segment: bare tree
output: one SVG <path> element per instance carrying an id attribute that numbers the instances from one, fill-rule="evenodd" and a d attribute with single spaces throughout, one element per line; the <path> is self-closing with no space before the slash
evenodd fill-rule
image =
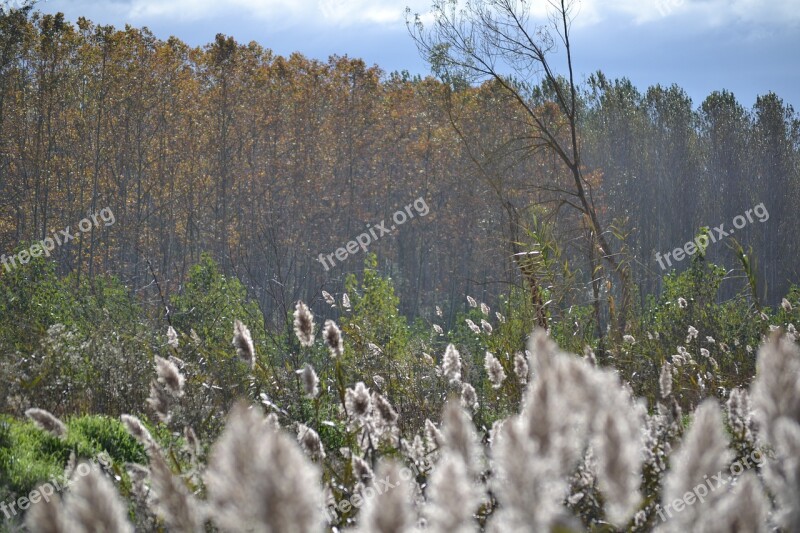
<path id="1" fill-rule="evenodd" d="M 526 143 L 529 154 L 545 149 L 555 155 L 567 169 L 571 178 L 571 185 L 566 189 L 550 184 L 536 186 L 559 194 L 557 210 L 564 206 L 574 208 L 587 222 L 589 228 L 586 254 L 594 277 L 594 257 L 597 252 L 610 273 L 620 281 L 622 301 L 618 324 L 621 335 L 631 300 L 629 267 L 622 255 L 613 251 L 597 212 L 592 184 L 586 179 L 581 159 L 579 121 L 580 106 L 573 69 L 570 30 L 575 5 L 573 1 L 550 1 L 547 7 L 548 23 L 539 25 L 534 24 L 531 16 L 532 2 L 525 0 L 435 0 L 432 9 L 432 22 L 426 27 L 422 16 L 407 11 L 407 23 L 421 53 L 430 63 L 435 73 L 448 85 L 493 81 L 522 112 L 527 132 L 520 141 Z M 505 197 L 501 201 L 512 219 L 512 225 L 518 221 L 518 214 Z M 566 76 L 558 75 L 553 63 L 560 60 L 566 61 Z M 554 105 L 563 119 L 554 121 L 550 115 Z M 595 301 L 599 301 L 599 283 L 592 283 Z M 530 270 L 517 259 L 517 264 L 525 277 Z M 516 249 L 517 244 L 512 242 L 515 257 L 525 257 L 525 253 Z M 596 312 L 599 325 L 599 306 L 595 305 Z M 486 173 L 489 182 L 497 180 Z M 491 187 L 499 195 L 501 190 Z"/>

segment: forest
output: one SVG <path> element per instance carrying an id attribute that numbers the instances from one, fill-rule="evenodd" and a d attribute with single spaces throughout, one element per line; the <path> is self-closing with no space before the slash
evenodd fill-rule
<path id="1" fill-rule="evenodd" d="M 637 88 L 630 79 L 572 73 L 569 2 L 554 2 L 552 24 L 530 33 L 523 0 L 478 0 L 456 10 L 456 2 L 434 1 L 432 22 L 408 12 L 408 31 L 433 73 L 386 72 L 357 58 L 331 55 L 327 61 L 276 54 L 264 45 L 221 34 L 202 48 L 156 37 L 147 28 L 106 26 L 39 12 L 32 3 L 0 9 L 0 509 L 1 531 L 601 531 L 796 531 L 800 526 L 800 353 L 795 326 L 799 316 L 800 113 L 774 92 L 744 103 L 723 88 L 695 103 L 679 85 Z M 724 471 L 727 482 L 705 482 Z"/>

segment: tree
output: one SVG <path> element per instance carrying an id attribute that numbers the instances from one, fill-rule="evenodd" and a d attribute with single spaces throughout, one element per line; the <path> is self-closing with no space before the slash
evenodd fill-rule
<path id="1" fill-rule="evenodd" d="M 595 268 L 593 260 L 595 249 L 621 283 L 622 305 L 618 323 L 621 335 L 631 300 L 629 267 L 626 261 L 613 251 L 595 202 L 595 190 L 581 159 L 580 113 L 581 107 L 573 70 L 570 31 L 574 2 L 565 0 L 553 3 L 548 25 L 535 25 L 531 19 L 531 3 L 526 0 L 478 0 L 462 3 L 457 0 L 435 0 L 433 7 L 433 25 L 427 30 L 418 14 L 412 20 L 407 9 L 409 29 L 421 53 L 430 63 L 435 73 L 450 87 L 471 83 L 490 81 L 497 85 L 503 95 L 522 112 L 516 119 L 523 121 L 526 131 L 521 140 L 524 150 L 533 153 L 543 151 L 553 154 L 567 170 L 572 182 L 566 189 L 561 183 L 548 183 L 538 187 L 558 192 L 556 212 L 564 206 L 574 208 L 587 224 L 586 254 L 593 276 Z M 501 196 L 502 191 L 494 189 L 511 218 L 512 226 L 520 223 L 518 208 Z M 558 75 L 555 66 L 557 40 L 563 47 L 562 57 L 566 60 L 566 79 Z M 515 257 L 524 258 L 527 254 L 519 248 L 512 234 L 511 245 Z M 521 258 L 517 263 L 524 275 L 527 268 Z M 536 280 L 528 277 L 528 281 L 535 284 Z"/>

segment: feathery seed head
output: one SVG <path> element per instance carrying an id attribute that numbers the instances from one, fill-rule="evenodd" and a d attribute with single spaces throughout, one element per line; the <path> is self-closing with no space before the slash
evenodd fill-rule
<path id="1" fill-rule="evenodd" d="M 272 413 L 267 414 L 264 420 L 264 424 L 266 428 L 273 431 L 277 431 L 281 429 L 279 418 L 275 412 L 270 412 Z"/>
<path id="2" fill-rule="evenodd" d="M 120 419 L 127 430 L 134 438 L 148 450 L 157 446 L 155 441 L 147 429 L 138 418 L 132 415 L 122 414 Z"/>
<path id="3" fill-rule="evenodd" d="M 430 419 L 426 419 L 425 424 L 425 437 L 429 451 L 432 450 L 443 447 L 445 438 L 442 433 Z"/>
<path id="4" fill-rule="evenodd" d="M 298 301 L 294 312 L 294 331 L 301 345 L 305 347 L 309 347 L 313 345 L 315 336 L 314 331 L 314 322 L 313 315 L 307 305 L 301 301 Z"/>
<path id="5" fill-rule="evenodd" d="M 343 341 L 340 329 L 339 328 L 334 321 L 329 319 L 324 322 L 323 335 L 325 342 L 328 347 L 332 357 L 335 358 L 341 356 L 343 353 Z"/>
<path id="6" fill-rule="evenodd" d="M 499 389 L 506 378 L 506 374 L 499 360 L 491 353 L 487 351 L 485 355 L 484 367 L 485 367 L 489 380 L 492 384 L 493 388 Z"/>
<path id="7" fill-rule="evenodd" d="M 703 517 L 702 530 L 717 533 L 735 532 L 762 533 L 769 531 L 766 526 L 768 517 L 770 513 L 770 503 L 766 498 L 764 489 L 756 474 L 751 471 L 747 471 L 738 479 L 736 484 L 731 491 L 723 495 L 719 504 L 709 509 L 709 514 Z"/>
<path id="8" fill-rule="evenodd" d="M 255 351 L 251 335 L 249 329 L 238 319 L 234 321 L 234 336 L 232 342 L 233 345 L 236 349 L 238 357 L 252 369 L 255 364 Z"/>
<path id="9" fill-rule="evenodd" d="M 378 480 L 387 480 L 392 488 L 384 491 L 378 491 L 375 497 L 367 498 L 362 512 L 359 531 L 373 533 L 404 533 L 413 531 L 416 520 L 416 515 L 411 504 L 411 489 L 408 482 L 402 476 L 400 467 L 397 463 L 381 460 L 378 465 L 376 475 Z"/>
<path id="10" fill-rule="evenodd" d="M 61 438 L 66 437 L 67 429 L 64 423 L 59 419 L 46 410 L 37 408 L 31 408 L 25 411 L 25 415 L 33 421 L 35 425 L 41 429 L 50 433 L 54 436 Z"/>
<path id="11" fill-rule="evenodd" d="M 322 516 L 322 492 L 319 471 L 303 454 L 299 446 L 283 432 L 274 430 L 264 422 L 264 418 L 258 409 L 239 403 L 232 409 L 223 432 L 212 448 L 205 476 L 209 509 L 208 514 L 219 528 L 230 531 L 254 530 L 275 533 L 286 531 L 320 531 L 324 520 Z"/>
<path id="12" fill-rule="evenodd" d="M 776 334 L 758 350 L 757 376 L 753 383 L 751 397 L 754 413 L 754 418 L 758 425 L 762 436 L 769 445 L 777 446 L 774 432 L 778 418 L 785 417 L 797 424 L 800 424 L 800 349 L 785 337 Z"/>
<path id="13" fill-rule="evenodd" d="M 734 436 L 742 439 L 746 441 L 752 441 L 752 436 L 751 432 L 752 422 L 750 403 L 750 397 L 746 389 L 736 388 L 731 390 L 728 400 L 726 404 L 728 417 L 728 423 Z"/>
<path id="14" fill-rule="evenodd" d="M 592 349 L 589 345 L 584 345 L 584 356 L 587 362 L 592 366 L 596 367 L 597 365 L 596 355 Z"/>
<path id="15" fill-rule="evenodd" d="M 446 452 L 433 469 L 430 479 L 430 484 L 428 489 L 429 501 L 425 509 L 425 514 L 429 522 L 427 529 L 434 533 L 459 532 L 465 533 L 477 530 L 473 515 L 480 503 L 480 492 L 478 487 L 471 478 L 467 468 L 460 456 L 451 452 Z"/>
<path id="16" fill-rule="evenodd" d="M 528 365 L 527 360 L 523 352 L 516 352 L 514 358 L 514 371 L 517 376 L 518 380 L 523 384 L 527 383 L 529 373 L 529 369 Z"/>
<path id="17" fill-rule="evenodd" d="M 374 477 L 374 473 L 368 463 L 363 459 L 355 455 L 352 458 L 352 464 L 353 472 L 357 480 L 365 485 L 369 484 Z"/>
<path id="18" fill-rule="evenodd" d="M 696 410 L 691 425 L 684 438 L 680 448 L 670 456 L 670 467 L 664 482 L 663 505 L 669 504 L 701 484 L 705 483 L 706 479 L 726 469 L 732 457 L 720 409 L 714 398 L 705 400 Z M 683 512 L 675 515 L 669 522 L 671 530 L 691 531 L 703 515 L 705 506 L 686 506 Z M 710 492 L 706 504 L 710 506 L 722 495 L 723 491 Z"/>
<path id="19" fill-rule="evenodd" d="M 176 330 L 172 326 L 168 326 L 167 333 L 168 345 L 175 349 L 179 348 L 179 343 L 178 336 Z"/>
<path id="20" fill-rule="evenodd" d="M 150 385 L 150 394 L 146 401 L 147 403 L 161 421 L 165 423 L 169 422 L 171 418 L 170 407 L 173 402 L 173 397 L 167 389 L 156 381 L 152 381 Z"/>
<path id="21" fill-rule="evenodd" d="M 334 298 L 331 294 L 324 290 L 323 289 L 322 294 L 323 298 L 326 302 L 328 304 L 332 307 L 336 307 L 335 299 Z"/>
<path id="22" fill-rule="evenodd" d="M 453 344 L 448 344 L 442 362 L 442 372 L 445 378 L 452 384 L 457 384 L 461 382 L 461 360 L 459 352 L 456 349 Z"/>
<path id="23" fill-rule="evenodd" d="M 355 419 L 365 419 L 369 414 L 372 406 L 369 390 L 363 382 L 358 382 L 354 389 L 348 388 L 345 394 L 345 405 L 350 416 Z"/>
<path id="24" fill-rule="evenodd" d="M 305 394 L 309 398 L 315 398 L 319 392 L 319 380 L 314 369 L 310 364 L 306 364 L 304 368 L 301 371 L 301 379 Z"/>
<path id="25" fill-rule="evenodd" d="M 156 356 L 155 356 L 157 379 L 171 394 L 177 398 L 183 396 L 183 391 L 185 379 L 176 366 L 172 361 Z"/>
<path id="26" fill-rule="evenodd" d="M 662 366 L 659 378 L 659 385 L 661 397 L 663 400 L 669 397 L 672 391 L 672 365 L 666 361 Z"/>
<path id="27" fill-rule="evenodd" d="M 312 460 L 324 459 L 326 456 L 322 443 L 317 432 L 304 424 L 298 422 L 298 432 L 297 439 L 303 449 Z"/>
<path id="28" fill-rule="evenodd" d="M 133 528 L 127 520 L 127 508 L 118 495 L 112 483 L 95 467 L 89 466 L 89 474 L 75 478 L 70 491 L 65 497 L 65 510 L 68 531 L 84 532 L 103 531 L 126 533 L 133 533 Z"/>
<path id="29" fill-rule="evenodd" d="M 372 404 L 380 424 L 385 427 L 392 427 L 397 423 L 398 415 L 388 400 L 380 394 L 373 392 L 372 395 Z"/>
<path id="30" fill-rule="evenodd" d="M 460 407 L 460 402 L 450 399 L 444 408 L 441 434 L 444 439 L 444 448 L 461 457 L 469 472 L 473 475 L 477 475 L 481 470 L 480 466 L 483 456 L 475 427 L 468 413 Z"/>
<path id="31" fill-rule="evenodd" d="M 470 319 L 466 319 L 465 321 L 468 326 L 473 333 L 477 334 L 481 334 L 481 329 Z"/>
<path id="32" fill-rule="evenodd" d="M 28 531 L 40 533 L 70 533 L 66 521 L 66 515 L 63 509 L 63 505 L 59 497 L 55 497 L 49 501 L 42 501 L 37 504 L 32 506 L 25 517 L 25 524 Z"/>
<path id="33" fill-rule="evenodd" d="M 467 383 L 463 383 L 461 390 L 461 405 L 466 409 L 474 411 L 479 407 L 478 397 L 474 388 L 471 384 Z"/>
<path id="34" fill-rule="evenodd" d="M 194 497 L 188 490 L 183 480 L 173 475 L 169 467 L 160 453 L 152 453 L 150 460 L 150 475 L 152 492 L 151 497 L 158 515 L 163 519 L 170 530 L 192 532 L 199 532 L 204 529 L 199 526 L 204 520 L 199 507 Z"/>

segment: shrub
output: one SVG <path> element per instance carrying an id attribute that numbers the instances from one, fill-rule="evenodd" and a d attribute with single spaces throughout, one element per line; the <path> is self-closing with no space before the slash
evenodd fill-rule
<path id="1" fill-rule="evenodd" d="M 127 462 L 146 463 L 146 455 L 142 446 L 133 439 L 118 420 L 102 416 L 91 415 L 67 419 L 67 436 L 62 439 L 38 428 L 30 421 L 22 421 L 6 416 L 0 417 L 0 492 L 4 500 L 27 494 L 41 483 L 61 476 L 72 453 L 79 459 L 92 459 L 102 452 L 106 452 L 114 464 L 121 465 Z"/>

